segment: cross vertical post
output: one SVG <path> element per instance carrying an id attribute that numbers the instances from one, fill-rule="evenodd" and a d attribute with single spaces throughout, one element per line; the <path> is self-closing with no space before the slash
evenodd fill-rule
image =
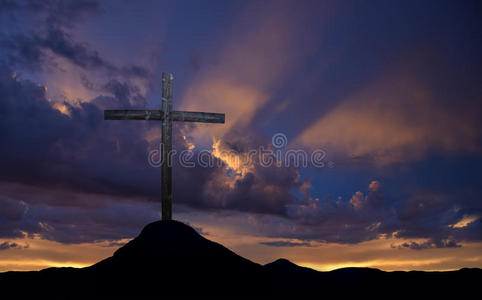
<path id="1" fill-rule="evenodd" d="M 162 220 L 172 220 L 172 203 L 173 199 L 172 190 L 172 161 L 172 124 L 174 121 L 179 122 L 191 122 L 212 123 L 225 124 L 225 114 L 221 113 L 182 111 L 173 111 L 173 74 L 164 72 L 162 74 L 162 87 L 161 110 L 104 110 L 104 120 L 133 120 L 156 121 L 162 121 L 161 154 L 161 165 L 162 169 L 161 178 L 161 216 Z"/>
<path id="2" fill-rule="evenodd" d="M 162 154 L 161 194 L 162 208 L 162 220 L 172 220 L 172 110 L 173 88 L 173 75 L 169 73 L 163 72 L 162 75 L 162 113 L 163 117 L 162 126 L 162 144 L 161 148 Z"/>

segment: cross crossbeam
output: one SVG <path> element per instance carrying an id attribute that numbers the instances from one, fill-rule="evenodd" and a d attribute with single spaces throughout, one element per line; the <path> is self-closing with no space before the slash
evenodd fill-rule
<path id="1" fill-rule="evenodd" d="M 225 123 L 225 114 L 217 113 L 182 111 L 176 111 L 172 110 L 173 74 L 162 72 L 162 105 L 161 110 L 104 110 L 104 120 L 135 120 L 162 121 L 162 143 L 161 152 L 162 162 L 161 185 L 162 220 L 172 220 L 172 165 L 169 163 L 172 159 L 172 121 L 188 122 L 221 123 Z"/>
<path id="2" fill-rule="evenodd" d="M 138 120 L 159 121 L 163 121 L 163 110 L 104 110 L 104 120 Z M 172 121 L 196 122 L 213 123 L 225 123 L 225 115 L 220 113 L 195 112 L 187 111 L 172 111 Z"/>

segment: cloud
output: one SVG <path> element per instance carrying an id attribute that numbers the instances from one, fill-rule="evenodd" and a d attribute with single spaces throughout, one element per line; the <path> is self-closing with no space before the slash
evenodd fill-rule
<path id="1" fill-rule="evenodd" d="M 297 139 L 296 143 L 312 148 L 322 147 L 338 155 L 340 160 L 347 160 L 353 164 L 357 160 L 363 160 L 379 166 L 384 166 L 396 163 L 406 163 L 418 160 L 433 152 L 449 154 L 458 153 L 478 153 L 480 149 L 480 138 L 477 112 L 481 107 L 473 107 L 474 95 L 461 95 L 457 106 L 445 95 L 433 89 L 431 80 L 441 80 L 435 76 L 430 79 L 431 74 L 424 74 L 426 69 L 431 69 L 433 64 L 438 63 L 429 59 L 424 64 L 424 55 L 413 57 L 407 55 L 402 58 L 405 62 L 405 66 L 397 63 L 380 78 L 348 97 L 303 130 Z"/>
<path id="2" fill-rule="evenodd" d="M 94 71 L 98 70 L 103 72 L 109 76 L 121 76 L 127 78 L 133 78 L 148 79 L 151 75 L 148 69 L 141 66 L 135 65 L 123 67 L 118 67 L 101 57 L 97 51 L 91 50 L 84 44 L 76 42 L 72 37 L 65 29 L 56 27 L 51 27 L 46 29 L 46 33 L 35 33 L 31 35 L 27 35 L 21 33 L 3 38 L 0 42 L 0 47 L 4 48 L 8 51 L 7 58 L 11 66 L 17 66 L 28 69 L 41 69 L 46 67 L 62 68 L 61 62 L 56 58 L 61 58 L 76 66 L 86 70 Z"/>
<path id="3" fill-rule="evenodd" d="M 356 210 L 362 209 L 361 208 L 369 206 L 373 208 L 379 208 L 383 207 L 384 203 L 383 199 L 378 193 L 380 186 L 380 182 L 376 181 L 372 181 L 368 187 L 369 193 L 366 197 L 361 191 L 358 191 L 353 195 L 349 201 L 353 206 Z"/>
<path id="4" fill-rule="evenodd" d="M 143 191 L 143 195 L 156 194 L 157 188 L 146 188 L 156 180 L 151 181 L 139 178 L 139 182 L 133 182 L 129 172 L 140 172 L 144 169 L 146 175 L 155 174 L 156 170 L 149 168 L 146 157 L 148 145 L 143 136 L 143 128 L 151 125 L 140 122 L 131 125 L 118 122 L 104 122 L 102 110 L 95 104 L 101 100 L 116 106 L 123 99 L 131 104 L 136 102 L 136 95 L 125 95 L 120 99 L 105 96 L 90 103 L 82 103 L 77 106 L 64 103 L 69 115 L 62 114 L 46 97 L 45 88 L 28 81 L 11 76 L 6 66 L 0 75 L 0 90 L 2 97 L 0 128 L 0 136 L 8 147 L 1 147 L 0 153 L 10 158 L 1 162 L 0 179 L 42 185 L 54 184 L 92 192 L 108 192 L 120 188 L 119 193 L 132 194 L 132 190 Z"/>
<path id="5" fill-rule="evenodd" d="M 370 190 L 368 191 L 374 192 L 378 192 L 380 189 L 381 185 L 379 181 L 372 181 L 369 185 L 368 189 Z"/>
<path id="6" fill-rule="evenodd" d="M 480 208 L 471 204 L 469 199 L 462 198 L 457 194 L 416 191 L 406 199 L 401 207 L 398 207 L 396 211 L 398 223 L 397 225 L 398 229 L 395 236 L 399 238 L 410 239 L 422 238 L 428 241 L 410 243 L 402 247 L 414 249 L 422 249 L 452 247 L 458 247 L 460 241 L 476 241 L 480 240 L 480 230 L 482 227 L 480 220 L 475 220 L 462 227 L 455 228 L 452 224 L 457 224 L 470 211 L 472 215 L 476 215 Z"/>
<path id="7" fill-rule="evenodd" d="M 440 240 L 436 241 L 432 240 L 429 240 L 421 243 L 413 242 L 407 242 L 400 245 L 397 247 L 400 249 L 406 248 L 414 250 L 421 250 L 437 248 L 457 248 L 462 247 L 454 240 Z"/>
<path id="8" fill-rule="evenodd" d="M 139 64 L 117 65 L 94 49 L 90 44 L 79 40 L 78 33 L 74 29 L 86 19 L 101 14 L 103 10 L 99 2 L 90 0 L 72 1 L 47 0 L 41 1 L 11 2 L 2 12 L 10 17 L 10 22 L 16 25 L 0 33 L 0 61 L 6 64 L 17 72 L 26 71 L 28 75 L 35 74 L 35 78 L 40 77 L 40 81 L 49 83 L 48 98 L 61 102 L 66 101 L 73 104 L 88 101 L 97 96 L 101 88 L 110 84 L 114 81 L 129 85 L 131 93 L 145 94 L 152 78 L 152 66 L 147 67 Z M 111 91 L 107 86 L 107 92 Z"/>
<path id="9" fill-rule="evenodd" d="M 147 200 L 158 200 L 160 169 L 149 166 L 147 158 L 148 151 L 158 146 L 160 134 L 148 141 L 147 134 L 150 127 L 157 128 L 156 124 L 140 122 L 104 121 L 101 108 L 109 105 L 118 106 L 120 101 L 127 105 L 139 102 L 128 86 L 113 80 L 102 88 L 111 90 L 117 97 L 100 96 L 88 102 L 74 106 L 64 102 L 68 114 L 62 113 L 46 97 L 45 88 L 27 80 L 16 77 L 5 67 L 0 75 L 0 91 L 3 96 L 0 108 L 0 137 L 8 147 L 1 147 L 0 154 L 10 159 L 0 161 L 0 181 L 21 183 L 25 189 L 30 186 L 70 192 L 54 196 L 52 191 L 45 195 L 51 195 L 38 201 L 46 207 L 35 205 L 26 200 L 39 198 L 34 192 L 18 199 L 21 188 L 9 194 L 10 200 L 4 200 L 7 207 L 2 237 L 21 236 L 22 232 L 38 234 L 45 238 L 69 243 L 113 238 L 121 238 L 111 228 L 105 231 L 84 225 L 90 221 L 99 225 L 98 218 L 106 218 L 106 210 L 95 212 L 88 209 L 88 201 L 77 200 L 79 193 L 90 199 L 94 197 L 131 197 L 140 203 Z M 186 204 L 199 209 L 230 209 L 284 215 L 284 205 L 295 201 L 295 197 L 289 193 L 291 189 L 300 187 L 302 183 L 295 168 L 264 168 L 255 162 L 252 171 L 241 177 L 228 173 L 229 165 L 224 161 L 221 168 L 183 168 L 176 159 L 174 185 L 177 203 Z M 221 144 L 228 149 L 247 149 L 247 135 L 241 140 L 234 134 L 226 139 L 229 145 Z M 189 146 L 179 131 L 184 127 L 178 127 L 174 133 L 174 147 L 179 150 L 186 150 Z M 133 210 L 136 206 L 121 203 L 110 210 L 122 215 L 122 211 Z M 138 217 L 128 217 L 128 219 L 146 218 L 152 220 L 153 214 L 137 213 Z M 116 221 L 107 224 L 114 229 Z M 256 137 L 249 143 L 255 143 L 260 137 Z M 8 190 L 2 189 L 5 196 Z M 46 193 L 42 189 L 39 194 Z"/>
<path id="10" fill-rule="evenodd" d="M 6 241 L 7 242 L 0 243 L 0 251 L 4 250 L 15 249 L 20 249 L 29 248 L 28 244 L 23 246 L 18 244 L 14 242 L 10 242 Z"/>
<path id="11" fill-rule="evenodd" d="M 353 205 L 355 209 L 357 209 L 361 207 L 365 199 L 363 194 L 361 191 L 357 191 L 352 197 L 349 202 Z"/>
<path id="12" fill-rule="evenodd" d="M 391 234 L 396 222 L 396 216 L 387 203 L 380 190 L 378 189 L 380 185 L 378 181 L 372 181 L 369 186 L 369 190 L 366 195 L 360 191 L 355 192 L 351 198 L 347 201 L 339 197 L 335 199 L 330 196 L 320 199 L 311 197 L 300 202 L 286 205 L 286 213 L 289 218 L 302 225 L 302 231 L 296 233 L 307 239 L 322 241 L 344 243 L 356 243 L 367 240 L 378 238 L 384 234 Z"/>
<path id="13" fill-rule="evenodd" d="M 226 125 L 214 127 L 200 127 L 192 135 L 205 142 L 213 135 L 218 138 L 231 131 L 253 132 L 251 126 L 257 113 L 266 105 L 274 94 L 276 85 L 283 81 L 283 75 L 292 71 L 303 58 L 305 54 L 314 51 L 317 43 L 315 39 L 309 39 L 315 35 L 311 30 L 307 30 L 306 22 L 315 17 L 296 9 L 296 3 L 285 2 L 248 4 L 246 8 L 233 21 L 233 26 L 229 33 L 228 38 L 225 38 L 212 58 L 216 63 L 197 71 L 196 75 L 183 97 L 180 108 L 188 110 L 222 112 L 226 113 Z M 304 35 L 298 35 L 299 30 L 304 30 Z"/>
<path id="14" fill-rule="evenodd" d="M 264 241 L 266 242 L 262 242 L 258 243 L 260 244 L 273 247 L 309 247 L 313 246 L 309 243 L 307 242 L 302 242 L 282 241 Z"/>
<path id="15" fill-rule="evenodd" d="M 5 208 L 0 212 L 0 220 L 2 224 L 0 231 L 1 238 L 18 238 L 27 237 L 32 238 L 37 237 L 66 244 L 118 240 L 125 238 L 131 238 L 137 234 L 145 224 L 159 219 L 158 209 L 161 204 L 153 202 L 141 202 L 125 197 L 118 197 L 68 191 L 59 189 L 53 191 L 49 188 L 15 184 L 9 184 L 1 183 L 3 193 L 9 196 L 0 196 L 0 205 Z"/>
<path id="16" fill-rule="evenodd" d="M 2 224 L 0 228 L 0 236 L 3 238 L 16 238 L 24 236 L 23 231 L 30 232 L 35 231 L 36 225 L 32 222 L 26 222 L 21 228 L 17 226 L 18 223 L 23 221 L 23 219 L 28 209 L 26 204 L 21 201 L 16 201 L 12 199 L 2 196 L 0 198 L 0 202 L 2 205 L 2 209 L 0 212 L 0 220 Z"/>
<path id="17" fill-rule="evenodd" d="M 61 1 L 57 0 L 35 1 L 28 0 L 26 5 L 22 7 L 22 9 L 42 15 L 45 21 L 51 26 L 71 26 L 75 23 L 84 19 L 88 16 L 102 13 L 103 10 L 98 0 L 73 0 Z"/>
<path id="18" fill-rule="evenodd" d="M 39 17 L 43 23 L 46 23 L 50 26 L 56 26 L 71 27 L 73 24 L 83 20 L 88 16 L 101 13 L 102 9 L 99 1 L 93 0 L 63 0 L 65 1 L 53 0 L 38 1 L 32 0 L 21 1 L 15 0 L 8 0 L 0 2 L 1 13 L 5 14 L 10 13 L 9 17 L 14 21 L 18 20 L 13 13 L 33 14 Z"/>
<path id="19" fill-rule="evenodd" d="M 174 161 L 177 172 L 175 191 L 181 202 L 198 208 L 219 209 L 225 209 L 282 215 L 286 214 L 284 206 L 295 201 L 296 197 L 290 193 L 291 189 L 299 189 L 303 183 L 296 168 L 280 168 L 275 166 L 265 167 L 261 165 L 258 159 L 254 159 L 241 173 L 228 157 L 218 154 L 223 151 L 229 152 L 237 148 L 233 159 L 238 158 L 242 160 L 250 146 L 252 142 L 246 136 L 242 138 L 226 138 L 218 144 L 218 152 L 212 154 L 211 159 L 215 162 L 213 166 L 205 168 L 200 166 L 193 168 L 186 168 L 178 164 L 178 160 Z M 200 152 L 193 152 L 193 161 L 199 161 Z M 189 187 L 188 189 L 182 187 Z"/>
<path id="20" fill-rule="evenodd" d="M 480 216 L 478 215 L 470 215 L 466 214 L 468 215 L 463 215 L 462 219 L 458 221 L 457 222 L 457 223 L 449 225 L 449 227 L 454 228 L 464 228 L 468 226 L 472 223 L 475 222 L 480 219 Z"/>

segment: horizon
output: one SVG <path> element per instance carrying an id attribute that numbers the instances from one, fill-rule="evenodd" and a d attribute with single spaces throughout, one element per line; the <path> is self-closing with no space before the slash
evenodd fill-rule
<path id="1" fill-rule="evenodd" d="M 250 260 L 261 265 L 265 265 L 280 259 L 286 259 L 300 266 L 310 268 L 322 272 L 326 272 L 346 268 L 372 268 L 381 270 L 386 272 L 401 271 L 420 271 L 429 272 L 456 271 L 465 268 L 470 268 L 470 267 L 439 269 L 422 269 L 410 268 L 406 269 L 400 268 L 389 268 L 377 267 L 385 265 L 382 263 L 371 262 L 351 263 L 328 265 L 307 263 L 300 261 L 293 261 L 284 257 L 280 257 L 262 262 L 252 260 L 248 257 Z M 122 247 L 132 239 L 122 239 L 124 240 L 113 242 L 117 245 L 111 246 L 112 242 L 101 242 L 93 244 L 91 243 L 84 245 L 80 244 L 76 245 L 70 245 L 75 248 L 72 252 L 73 256 L 80 251 L 85 250 L 84 246 L 95 247 L 107 248 L 105 252 L 103 252 L 104 256 L 90 262 L 82 263 L 74 263 L 70 262 L 49 264 L 45 265 L 46 261 L 41 261 L 45 264 L 40 265 L 36 268 L 31 264 L 17 269 L 9 270 L 0 270 L 0 272 L 11 271 L 38 271 L 47 268 L 62 268 L 66 267 L 83 268 L 91 266 L 106 258 L 111 257 L 117 249 Z M 199 234 L 205 238 L 210 239 L 209 234 L 203 233 L 201 229 L 192 228 Z M 235 250 L 234 253 L 239 254 Z M 185 224 L 189 226 L 186 222 Z M 222 244 L 220 245 L 227 246 Z"/>
<path id="2" fill-rule="evenodd" d="M 368 267 L 388 271 L 441 271 L 482 267 L 482 149 L 481 118 L 482 76 L 481 1 L 381 1 L 368 4 L 357 1 L 161 1 L 120 2 L 115 0 L 21 1 L 0 1 L 0 157 L 0 271 L 38 270 L 50 267 L 86 267 L 112 255 L 114 251 L 139 234 L 144 226 L 161 218 L 161 121 L 104 121 L 103 110 L 161 110 L 161 72 L 173 73 L 173 109 L 226 114 L 225 124 L 173 123 L 173 218 L 193 227 L 199 234 L 258 264 L 266 264 L 280 258 L 324 272 L 344 267 Z"/>

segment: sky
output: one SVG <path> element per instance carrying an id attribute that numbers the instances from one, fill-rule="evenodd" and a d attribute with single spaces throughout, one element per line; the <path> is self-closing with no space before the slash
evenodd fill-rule
<path id="1" fill-rule="evenodd" d="M 482 140 L 480 115 L 482 111 L 482 6 L 480 1 L 129 1 L 66 0 L 26 1 L 0 0 L 0 270 L 35 270 L 55 266 L 86 267 L 108 256 L 140 232 L 146 224 L 160 219 L 160 169 L 155 158 L 159 151 L 162 124 L 152 121 L 104 121 L 103 109 L 161 109 L 161 72 L 174 73 L 174 109 L 226 113 L 226 124 L 174 123 L 173 190 L 173 217 L 192 226 L 202 235 L 261 265 L 282 257 L 317 270 L 331 270 L 343 267 L 371 267 L 387 270 L 451 270 L 466 267 L 482 267 Z"/>

